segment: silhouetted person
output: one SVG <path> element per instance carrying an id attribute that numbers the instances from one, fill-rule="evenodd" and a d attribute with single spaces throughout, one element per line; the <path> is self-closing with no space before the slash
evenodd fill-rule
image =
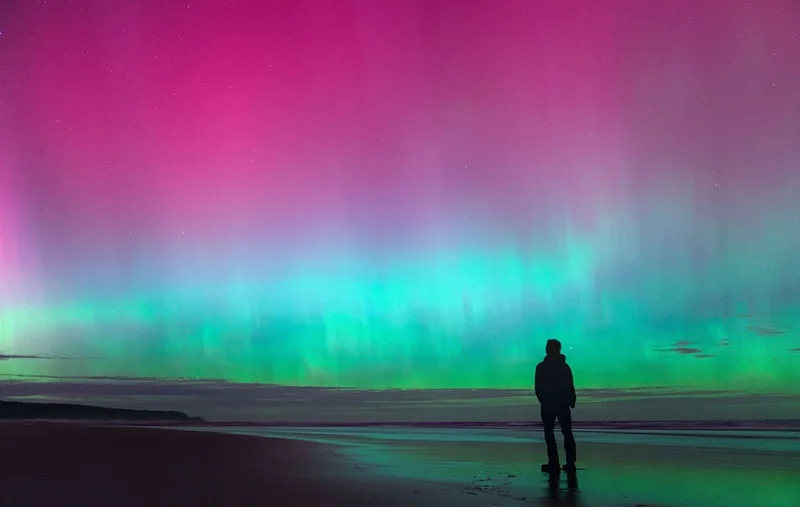
<path id="1" fill-rule="evenodd" d="M 542 471 L 549 472 L 557 472 L 559 468 L 559 454 L 554 432 L 556 419 L 558 419 L 563 436 L 566 456 L 566 463 L 563 470 L 575 471 L 576 455 L 576 446 L 572 430 L 571 409 L 575 407 L 576 397 L 572 372 L 566 361 L 565 355 L 561 354 L 561 344 L 558 340 L 552 339 L 547 341 L 545 359 L 537 365 L 535 375 L 535 394 L 541 405 L 541 417 L 543 425 L 548 457 L 548 463 L 542 466 Z"/>

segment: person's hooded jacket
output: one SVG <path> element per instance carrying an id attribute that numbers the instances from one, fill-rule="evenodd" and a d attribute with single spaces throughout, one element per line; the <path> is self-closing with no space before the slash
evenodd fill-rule
<path id="1" fill-rule="evenodd" d="M 537 365 L 535 372 L 535 394 L 541 405 L 556 406 L 570 406 L 574 408 L 576 401 L 576 396 L 572 371 L 566 362 L 566 356 L 562 354 L 545 355 L 544 360 Z"/>

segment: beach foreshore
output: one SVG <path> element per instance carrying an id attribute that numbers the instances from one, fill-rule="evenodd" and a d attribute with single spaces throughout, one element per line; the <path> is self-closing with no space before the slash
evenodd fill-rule
<path id="1" fill-rule="evenodd" d="M 578 432 L 580 468 L 575 477 L 549 477 L 538 470 L 545 451 L 538 430 L 439 428 L 225 428 L 178 426 L 154 428 L 56 423 L 4 423 L 0 425 L 0 489 L 4 506 L 109 506 L 306 506 L 489 506 L 553 505 L 590 507 L 657 506 L 797 507 L 800 503 L 800 439 L 796 432 L 763 431 L 608 431 Z"/>
<path id="2" fill-rule="evenodd" d="M 3 423 L 0 428 L 0 489 L 3 507 L 54 506 L 108 507 L 305 506 L 332 507 L 434 505 L 438 507 L 513 505 L 491 495 L 466 495 L 456 486 L 389 478 L 371 473 L 339 457 L 335 446 L 282 438 L 267 438 L 208 432 L 192 432 L 162 429 L 38 423 Z"/>

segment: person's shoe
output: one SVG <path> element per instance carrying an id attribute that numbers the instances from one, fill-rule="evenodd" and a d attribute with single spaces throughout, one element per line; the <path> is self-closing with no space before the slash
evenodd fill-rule
<path id="1" fill-rule="evenodd" d="M 549 463 L 541 465 L 541 471 L 547 473 L 555 473 L 559 472 L 560 468 L 558 464 L 558 463 L 553 464 Z"/>
<path id="2" fill-rule="evenodd" d="M 562 470 L 563 470 L 566 472 L 575 472 L 577 469 L 576 465 L 574 463 L 572 464 L 567 464 L 563 466 Z"/>

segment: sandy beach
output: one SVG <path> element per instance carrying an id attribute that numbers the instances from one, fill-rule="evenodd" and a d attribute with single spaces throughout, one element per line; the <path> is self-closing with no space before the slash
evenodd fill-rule
<path id="1" fill-rule="evenodd" d="M 458 487 L 391 478 L 369 473 L 337 456 L 336 446 L 289 439 L 156 429 L 35 423 L 5 423 L 0 426 L 0 489 L 5 507 L 45 506 L 117 507 L 294 506 L 346 506 L 373 505 L 390 507 L 431 503 L 440 506 L 512 505 L 500 499 L 486 504 L 486 499 L 464 494 Z"/>
<path id="2" fill-rule="evenodd" d="M 588 507 L 755 506 L 796 507 L 800 502 L 800 433 L 780 431 L 582 431 L 578 433 L 580 470 L 571 482 L 564 473 L 554 481 L 537 470 L 544 451 L 537 431 L 508 429 L 320 428 L 142 428 L 33 423 L 2 424 L 0 483 L 5 505 L 18 507 L 47 505 L 104 506 L 245 506 L 279 505 L 351 506 L 370 505 L 391 507 L 404 505 L 467 506 L 567 505 Z"/>

